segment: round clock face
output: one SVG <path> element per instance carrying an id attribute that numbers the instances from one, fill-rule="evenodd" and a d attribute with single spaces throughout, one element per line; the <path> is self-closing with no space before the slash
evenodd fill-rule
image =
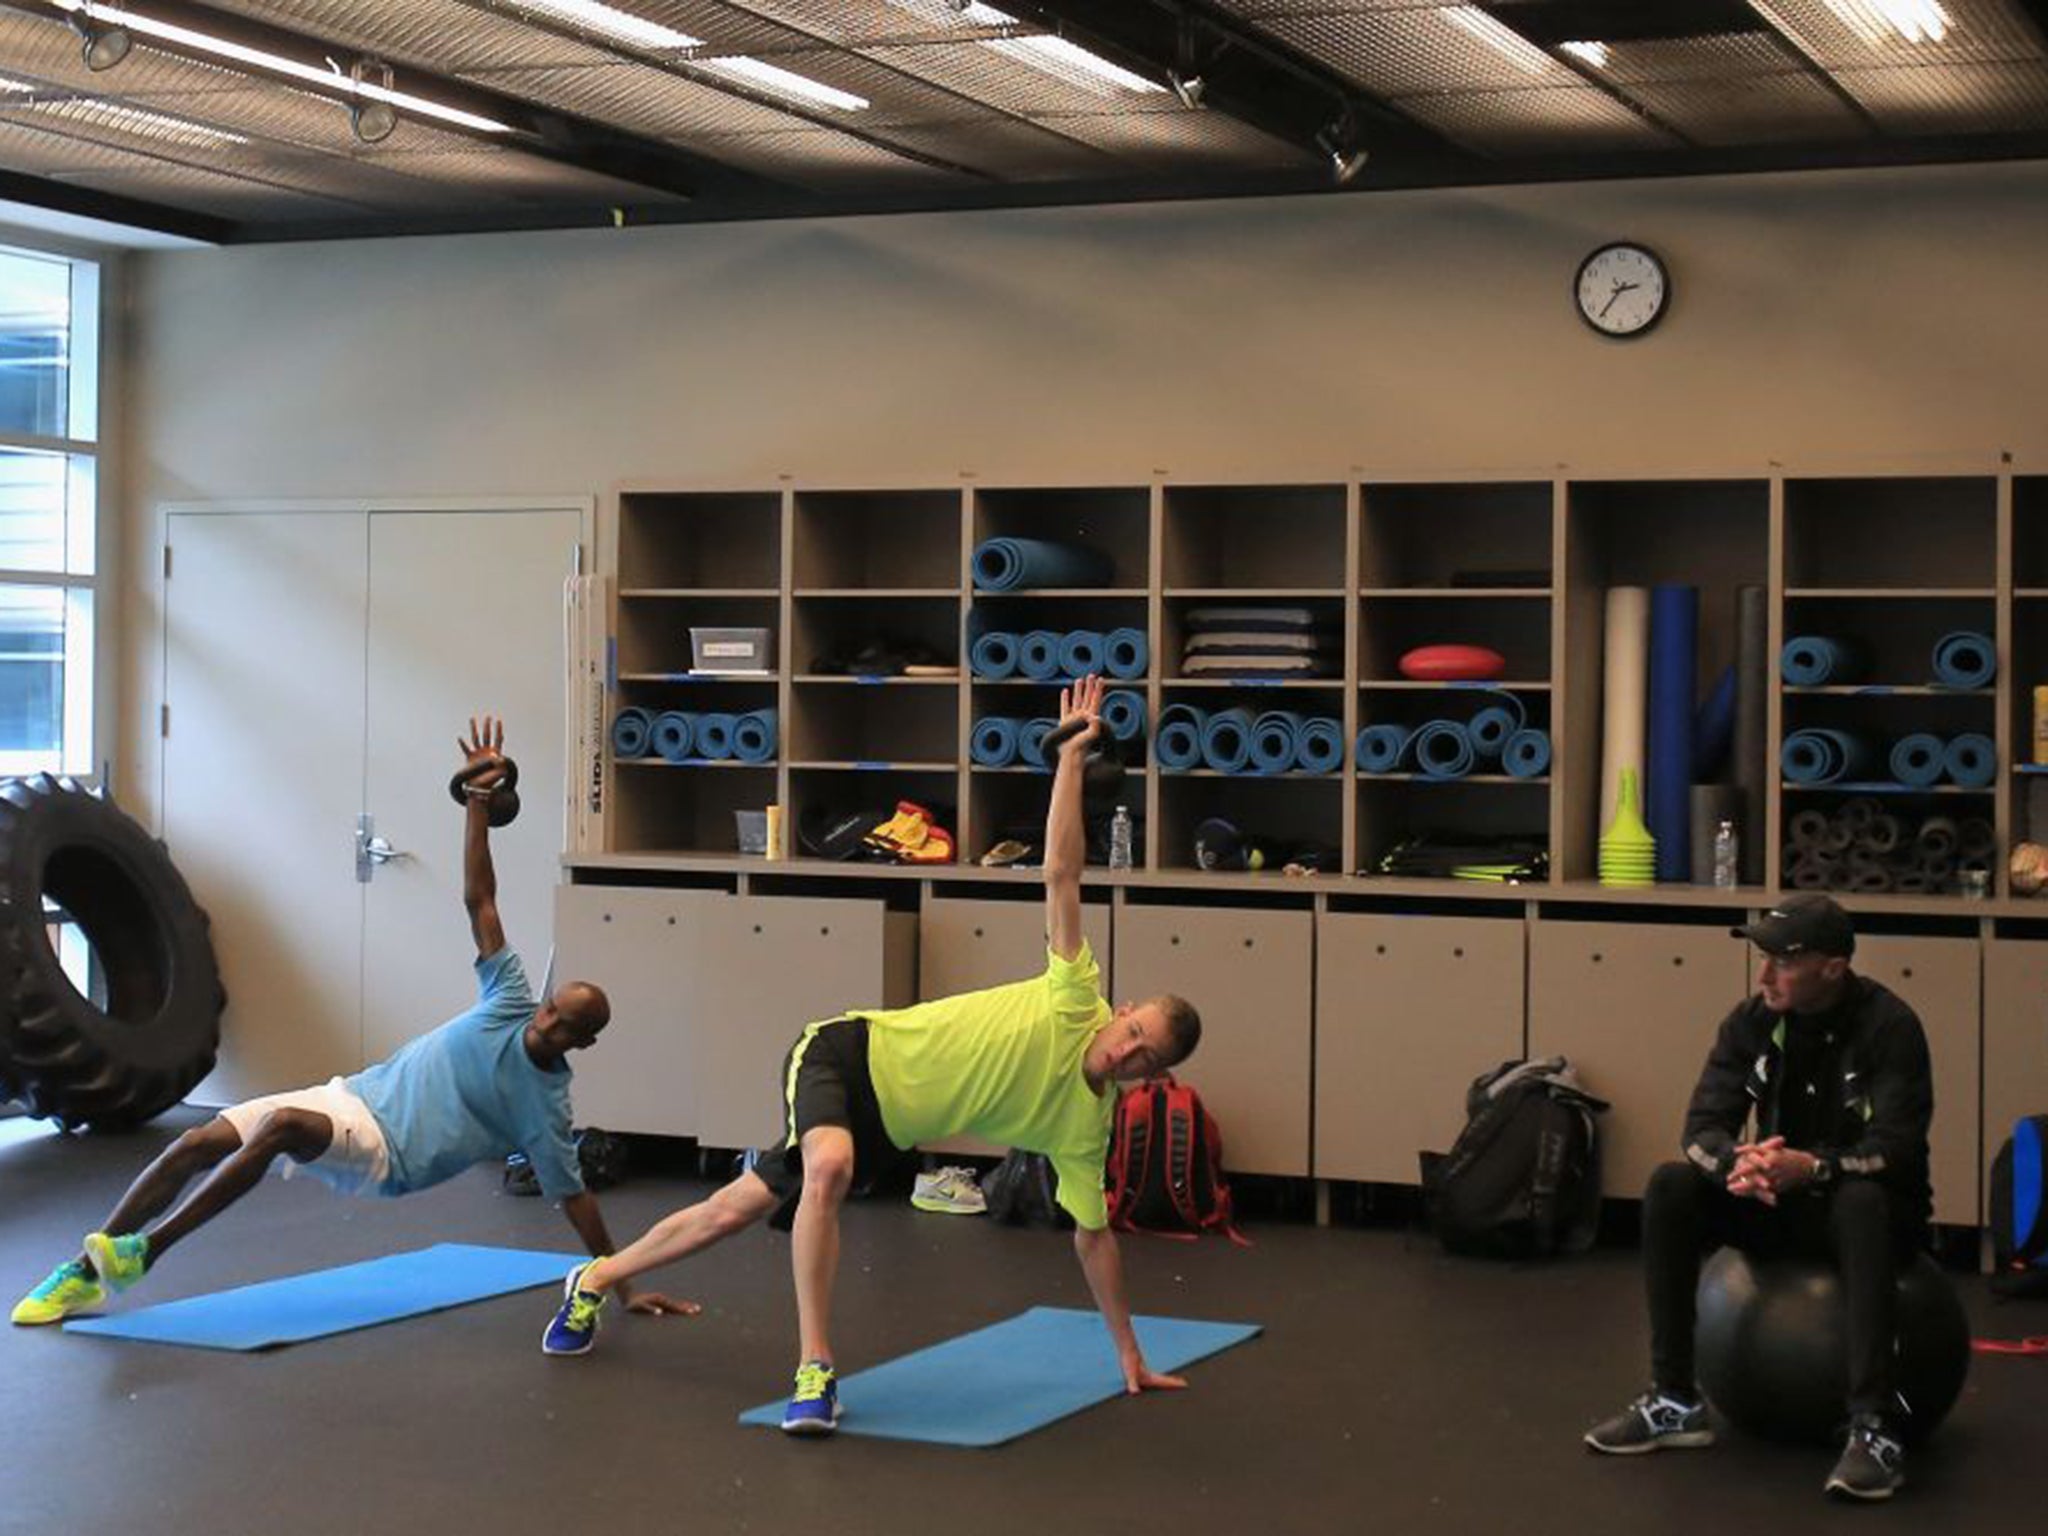
<path id="1" fill-rule="evenodd" d="M 1667 309 L 1670 292 L 1667 272 L 1661 259 L 1642 245 L 1618 241 L 1595 250 L 1581 263 L 1574 284 L 1574 296 L 1583 319 L 1599 333 L 1618 338 L 1638 337 L 1653 328 Z"/>

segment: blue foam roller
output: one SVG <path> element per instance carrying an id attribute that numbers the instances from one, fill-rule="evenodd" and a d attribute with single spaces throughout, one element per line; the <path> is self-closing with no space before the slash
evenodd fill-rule
<path id="1" fill-rule="evenodd" d="M 986 540 L 973 552 L 972 567 L 976 586 L 987 591 L 1009 591 L 1035 587 L 1091 587 L 1108 585 L 1114 572 L 1109 558 L 1098 551 L 1079 544 L 1024 538 L 999 537 Z"/>
<path id="2" fill-rule="evenodd" d="M 1104 726 L 1115 741 L 1129 741 L 1142 738 L 1145 728 L 1146 705 L 1143 695 L 1135 690 L 1120 689 L 1108 691 L 1104 696 L 1101 707 L 1101 718 Z"/>
<path id="3" fill-rule="evenodd" d="M 1536 778 L 1546 773 L 1551 763 L 1552 749 L 1548 733 L 1539 729 L 1525 727 L 1510 737 L 1502 753 L 1503 766 L 1510 775 L 1517 778 Z"/>
<path id="4" fill-rule="evenodd" d="M 1491 758 L 1499 756 L 1508 740 L 1522 725 L 1518 712 L 1496 704 L 1479 710 L 1472 718 L 1467 727 L 1475 751 L 1482 757 Z"/>
<path id="5" fill-rule="evenodd" d="M 1304 722 L 1300 733 L 1297 764 L 1301 771 L 1321 775 L 1336 773 L 1342 769 L 1344 746 L 1341 720 L 1327 717 L 1311 717 Z"/>
<path id="6" fill-rule="evenodd" d="M 1712 783 L 1719 780 L 1727 766 L 1733 740 L 1737 691 L 1736 668 L 1731 665 L 1723 673 L 1710 694 L 1695 713 L 1693 735 L 1692 779 L 1695 784 Z"/>
<path id="7" fill-rule="evenodd" d="M 1956 631 L 1945 635 L 1934 646 L 1932 665 L 1936 681 L 1947 688 L 1976 689 L 1988 686 L 1997 675 L 1996 645 L 1992 637 L 1976 632 Z"/>
<path id="8" fill-rule="evenodd" d="M 1202 735 L 1207 713 L 1191 704 L 1173 704 L 1162 709 L 1155 726 L 1153 741 L 1153 752 L 1161 768 L 1168 771 L 1189 771 L 1202 762 Z"/>
<path id="9" fill-rule="evenodd" d="M 1432 720 L 1415 732 L 1412 743 L 1418 771 L 1431 779 L 1461 779 L 1472 772 L 1477 762 L 1477 753 L 1472 743 L 1468 728 L 1461 722 L 1446 720 Z"/>
<path id="10" fill-rule="evenodd" d="M 1249 767 L 1259 773 L 1278 773 L 1290 771 L 1298 765 L 1304 717 L 1292 711 L 1267 711 L 1257 716 L 1253 723 L 1249 745 Z"/>
<path id="11" fill-rule="evenodd" d="M 996 768 L 1009 766 L 1016 760 L 1020 750 L 1021 722 L 1009 717 L 984 717 L 974 723 L 970 738 L 970 759 L 977 766 Z"/>
<path id="12" fill-rule="evenodd" d="M 1666 583 L 1652 589 L 1651 606 L 1647 735 L 1645 761 L 1645 820 L 1656 842 L 1655 873 L 1660 882 L 1685 882 L 1691 878 L 1690 799 L 1697 662 L 1698 588 Z"/>
<path id="13" fill-rule="evenodd" d="M 1254 717 L 1247 708 L 1231 708 L 1212 713 L 1202 727 L 1202 759 L 1206 766 L 1220 773 L 1235 774 L 1244 772 L 1251 763 L 1251 740 Z"/>
<path id="14" fill-rule="evenodd" d="M 731 734 L 732 755 L 741 762 L 756 764 L 769 762 L 775 755 L 778 742 L 778 714 L 773 707 L 740 714 L 736 719 Z"/>
<path id="15" fill-rule="evenodd" d="M 635 759 L 647 754 L 652 749 L 653 713 L 643 708 L 629 707 L 619 711 L 612 724 L 611 739 L 614 756 L 620 759 Z"/>
<path id="16" fill-rule="evenodd" d="M 1960 786 L 1971 788 L 1985 788 L 1994 783 L 1997 771 L 1996 747 L 1992 739 L 1980 733 L 1963 733 L 1951 739 L 1946 748 L 1944 765 L 1951 781 Z"/>
<path id="17" fill-rule="evenodd" d="M 1402 725 L 1385 723 L 1367 726 L 1361 730 L 1356 742 L 1356 756 L 1360 772 L 1382 774 L 1400 771 L 1413 735 L 1410 729 Z"/>
<path id="18" fill-rule="evenodd" d="M 990 680 L 1006 679 L 1016 673 L 1019 662 L 1019 636 L 1012 632 L 990 631 L 975 640 L 970 650 L 970 666 L 975 676 Z"/>
<path id="19" fill-rule="evenodd" d="M 734 754 L 734 734 L 738 718 L 734 714 L 726 712 L 706 712 L 696 718 L 696 755 L 702 758 L 717 761 L 730 759 Z"/>
<path id="20" fill-rule="evenodd" d="M 1066 633 L 1061 639 L 1058 657 L 1058 668 L 1061 675 L 1070 678 L 1078 678 L 1103 672 L 1105 637 L 1100 631 L 1077 630 Z"/>
<path id="21" fill-rule="evenodd" d="M 1025 677 L 1039 681 L 1053 681 L 1059 676 L 1061 636 L 1049 630 L 1034 630 L 1023 635 L 1019 640 L 1018 669 Z"/>
<path id="22" fill-rule="evenodd" d="M 689 712 L 665 711 L 655 719 L 651 733 L 651 741 L 655 751 L 668 762 L 679 762 L 689 759 L 695 747 L 697 717 Z"/>
<path id="23" fill-rule="evenodd" d="M 1905 736 L 1895 743 L 1889 756 L 1890 776 L 1899 783 L 1916 787 L 1928 787 L 1938 782 L 1946 770 L 1945 761 L 1946 743 L 1933 733 L 1921 732 Z"/>
<path id="24" fill-rule="evenodd" d="M 1839 637 L 1808 635 L 1794 637 L 1786 642 L 1780 652 L 1780 671 L 1784 682 L 1790 686 L 1813 687 L 1851 683 L 1859 679 L 1865 664 L 1863 648 L 1855 642 Z"/>
<path id="25" fill-rule="evenodd" d="M 1031 766 L 1043 768 L 1049 765 L 1044 749 L 1045 739 L 1056 726 L 1058 721 L 1050 717 L 1035 717 L 1023 722 L 1020 728 L 1019 749 L 1019 760 Z"/>
<path id="26" fill-rule="evenodd" d="M 1143 677 L 1149 665 L 1149 641 L 1144 631 L 1136 628 L 1124 627 L 1109 631 L 1104 638 L 1103 668 L 1111 676 L 1121 680 L 1128 680 Z"/>

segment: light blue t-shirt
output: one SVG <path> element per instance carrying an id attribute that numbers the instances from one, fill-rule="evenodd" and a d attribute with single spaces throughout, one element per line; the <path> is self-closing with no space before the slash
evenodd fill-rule
<path id="1" fill-rule="evenodd" d="M 516 1149 L 528 1155 L 544 1196 L 557 1200 L 580 1192 L 584 1186 L 571 1134 L 570 1071 L 565 1060 L 551 1071 L 535 1064 L 524 1049 L 523 1032 L 537 1006 L 517 954 L 507 947 L 476 962 L 480 995 L 476 1005 L 345 1082 L 376 1118 L 388 1144 L 389 1174 L 378 1193 L 396 1195 L 426 1189 L 484 1160 L 501 1159 Z"/>

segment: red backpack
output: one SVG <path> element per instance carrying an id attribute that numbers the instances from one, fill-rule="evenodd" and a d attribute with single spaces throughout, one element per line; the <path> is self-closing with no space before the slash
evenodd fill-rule
<path id="1" fill-rule="evenodd" d="M 1233 1224 L 1231 1195 L 1223 1168 L 1220 1132 L 1196 1091 L 1167 1074 L 1138 1083 L 1122 1092 L 1117 1104 L 1107 1170 L 1107 1194 L 1111 1227 L 1190 1239 L 1205 1232 L 1221 1232 L 1240 1246 L 1251 1246 Z"/>

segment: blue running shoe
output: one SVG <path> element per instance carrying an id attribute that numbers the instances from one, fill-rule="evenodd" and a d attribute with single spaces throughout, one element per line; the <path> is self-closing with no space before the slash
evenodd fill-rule
<path id="1" fill-rule="evenodd" d="M 832 1434 L 839 1419 L 835 1372 L 831 1366 L 821 1361 L 804 1362 L 796 1374 L 794 1390 L 780 1427 L 787 1433 L 819 1436 Z"/>
<path id="2" fill-rule="evenodd" d="M 606 1293 L 583 1290 L 579 1283 L 590 1264 L 577 1265 L 564 1281 L 564 1299 L 543 1335 L 543 1353 L 554 1356 L 573 1356 L 587 1354 L 593 1348 L 601 1311 L 607 1300 Z"/>

